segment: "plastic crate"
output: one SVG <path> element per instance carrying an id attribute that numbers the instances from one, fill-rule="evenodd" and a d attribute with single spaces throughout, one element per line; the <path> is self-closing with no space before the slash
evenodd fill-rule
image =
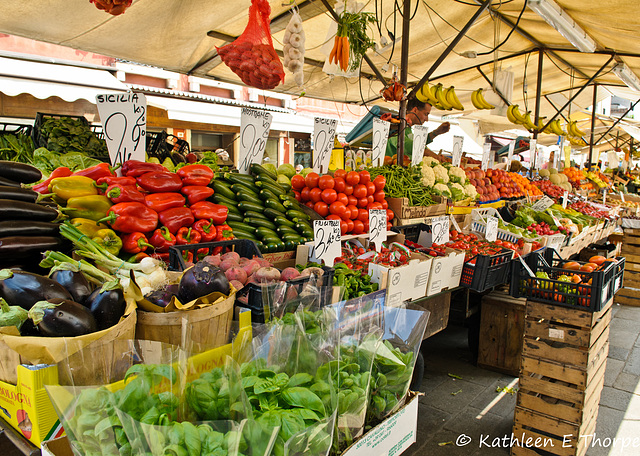
<path id="1" fill-rule="evenodd" d="M 604 268 L 590 273 L 586 272 L 565 269 L 561 268 L 569 260 L 563 260 L 554 249 L 545 248 L 530 254 L 523 260 L 535 275 L 538 272 L 545 272 L 549 275 L 549 279 L 531 277 L 521 262 L 516 260 L 512 261 L 511 272 L 510 295 L 516 298 L 523 297 L 534 301 L 594 312 L 600 311 L 622 286 L 625 263 L 625 257 L 618 257 L 616 263 L 611 262 Z M 557 280 L 561 275 L 575 275 L 582 279 L 580 283 L 564 282 Z M 591 285 L 587 284 L 591 279 Z"/>
<path id="2" fill-rule="evenodd" d="M 424 232 L 431 233 L 431 226 L 427 224 L 423 223 L 418 223 L 414 224 L 395 226 L 391 227 L 392 231 L 403 234 L 406 240 L 417 243 L 421 233 Z"/>
<path id="3" fill-rule="evenodd" d="M 168 134 L 164 131 L 160 132 L 152 132 L 146 131 L 146 152 L 148 156 L 156 158 L 162 162 L 167 158 L 171 158 L 172 153 L 176 153 L 185 159 L 190 150 L 188 142 L 177 137 L 177 136 Z"/>
<path id="4" fill-rule="evenodd" d="M 54 118 L 58 119 L 67 118 L 78 120 L 84 124 L 87 128 L 95 134 L 98 139 L 104 142 L 104 134 L 101 125 L 90 125 L 87 119 L 83 116 L 44 113 L 38 112 L 35 119 L 33 128 L 31 133 L 35 148 L 48 147 L 48 135 L 41 131 L 46 120 L 50 118 Z M 109 153 L 107 151 L 105 156 L 90 156 L 93 158 L 104 161 L 109 162 Z M 105 151 L 107 146 L 105 142 Z"/>
<path id="5" fill-rule="evenodd" d="M 500 253 L 492 255 L 477 255 L 464 263 L 460 281 L 460 285 L 476 292 L 481 293 L 501 284 L 507 283 L 510 273 L 511 263 L 513 256 L 513 250 L 502 248 Z"/>
<path id="6" fill-rule="evenodd" d="M 169 269 L 175 271 L 182 271 L 188 268 L 183 257 L 183 252 L 192 252 L 195 256 L 197 251 L 203 249 L 207 249 L 207 254 L 212 254 L 219 253 L 223 254 L 232 251 L 236 252 L 242 257 L 249 258 L 258 257 L 263 258 L 255 242 L 251 240 L 241 239 L 233 239 L 233 240 L 214 242 L 193 244 L 181 245 L 175 245 L 169 249 L 170 258 L 169 265 Z"/>
<path id="7" fill-rule="evenodd" d="M 22 134 L 28 136 L 32 136 L 32 132 L 33 126 L 29 125 L 20 124 L 7 122 L 0 122 L 0 135 L 9 134 Z"/>

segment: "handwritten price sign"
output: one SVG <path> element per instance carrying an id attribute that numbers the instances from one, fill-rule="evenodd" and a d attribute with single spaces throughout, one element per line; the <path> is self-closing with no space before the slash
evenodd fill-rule
<path id="1" fill-rule="evenodd" d="M 387 215 L 386 210 L 369 210 L 369 242 L 375 244 L 376 251 L 380 251 L 383 242 L 387 241 Z"/>
<path id="2" fill-rule="evenodd" d="M 324 261 L 325 265 L 332 267 L 334 263 L 335 258 L 341 256 L 341 241 L 340 220 L 314 220 L 314 234 L 315 256 L 318 261 Z"/>
<path id="3" fill-rule="evenodd" d="M 241 119 L 239 164 L 238 169 L 241 174 L 249 174 L 250 165 L 253 163 L 262 163 L 264 152 L 266 145 L 273 116 L 269 112 L 247 108 L 242 108 L 241 115 Z"/>
<path id="4" fill-rule="evenodd" d="M 328 172 L 336 132 L 337 122 L 336 119 L 314 118 L 314 128 L 313 147 L 314 151 L 313 156 L 313 171 L 319 174 L 323 174 Z"/>
<path id="5" fill-rule="evenodd" d="M 481 165 L 481 169 L 485 172 L 488 168 L 491 151 L 491 144 L 489 143 L 484 143 L 483 148 L 483 153 Z"/>
<path id="6" fill-rule="evenodd" d="M 487 219 L 486 240 L 490 242 L 494 242 L 497 240 L 498 228 L 499 223 L 498 218 L 490 215 Z"/>
<path id="7" fill-rule="evenodd" d="M 432 220 L 432 243 L 439 244 L 443 244 L 449 241 L 449 230 L 450 222 L 448 216 L 440 216 L 442 217 L 437 217 Z"/>
<path id="8" fill-rule="evenodd" d="M 544 197 L 537 201 L 531 208 L 535 211 L 541 212 L 539 211 L 544 211 L 550 207 L 554 204 L 554 201 L 550 198 L 546 196 L 544 196 Z"/>
<path id="9" fill-rule="evenodd" d="M 514 140 L 510 142 L 508 150 L 507 162 L 509 165 L 507 166 L 510 166 L 510 164 L 512 160 L 515 148 L 516 142 L 516 140 Z"/>
<path id="10" fill-rule="evenodd" d="M 462 136 L 453 136 L 452 161 L 452 166 L 460 166 L 464 137 Z"/>
<path id="11" fill-rule="evenodd" d="M 428 131 L 428 127 L 420 125 L 412 126 L 413 138 L 412 160 L 411 162 L 412 166 L 415 166 L 422 162 L 427 141 Z"/>
<path id="12" fill-rule="evenodd" d="M 377 117 L 373 117 L 373 124 L 372 147 L 372 154 L 371 158 L 373 167 L 378 167 L 383 166 L 390 127 L 390 123 Z"/>
<path id="13" fill-rule="evenodd" d="M 146 139 L 146 121 L 147 105 L 146 98 L 143 94 L 135 93 L 125 94 L 101 94 L 96 96 L 96 102 L 103 128 L 111 164 L 115 165 L 131 159 L 145 161 Z"/>

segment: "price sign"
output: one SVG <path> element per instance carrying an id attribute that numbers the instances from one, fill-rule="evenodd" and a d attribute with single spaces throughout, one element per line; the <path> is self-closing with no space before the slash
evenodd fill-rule
<path id="1" fill-rule="evenodd" d="M 417 165 L 422 162 L 425 148 L 427 143 L 428 127 L 420 125 L 412 126 L 413 138 L 412 160 L 411 162 L 412 166 Z"/>
<path id="2" fill-rule="evenodd" d="M 533 272 L 519 254 L 517 257 L 520 262 L 525 269 L 529 275 L 529 276 L 534 278 L 536 277 L 534 273 Z"/>
<path id="3" fill-rule="evenodd" d="M 102 124 L 111 164 L 115 165 L 131 159 L 145 161 L 146 139 L 146 126 L 147 104 L 145 94 L 135 93 L 127 93 L 125 94 L 101 94 L 96 96 L 96 103 Z"/>
<path id="4" fill-rule="evenodd" d="M 609 151 L 608 154 L 608 159 L 609 167 L 612 168 L 616 168 L 618 167 L 619 159 L 617 153 L 614 151 Z"/>
<path id="5" fill-rule="evenodd" d="M 333 119 L 320 118 L 316 117 L 314 120 L 313 163 L 313 171 L 319 174 L 324 174 L 328 172 L 336 132 L 337 120 Z"/>
<path id="6" fill-rule="evenodd" d="M 452 166 L 460 166 L 464 137 L 462 136 L 453 136 L 452 159 Z"/>
<path id="7" fill-rule="evenodd" d="M 449 226 L 450 222 L 448 216 L 435 217 L 437 218 L 432 219 L 432 243 L 439 244 L 443 244 L 449 241 Z"/>
<path id="8" fill-rule="evenodd" d="M 552 248 L 558 250 L 559 250 L 564 240 L 565 239 L 561 237 L 555 235 L 551 237 L 547 246 L 548 248 Z"/>
<path id="9" fill-rule="evenodd" d="M 241 113 L 241 125 L 239 141 L 240 141 L 239 164 L 238 169 L 241 174 L 249 174 L 251 163 L 262 163 L 264 152 L 266 145 L 273 116 L 269 112 L 247 108 L 242 108 Z"/>
<path id="10" fill-rule="evenodd" d="M 341 241 L 340 220 L 314 220 L 314 234 L 315 256 L 318 261 L 324 261 L 325 265 L 332 267 L 334 263 L 335 258 L 341 256 Z"/>
<path id="11" fill-rule="evenodd" d="M 625 201 L 626 203 L 624 193 L 621 191 L 619 192 L 621 200 L 624 204 Z"/>
<path id="12" fill-rule="evenodd" d="M 491 242 L 495 242 L 497 239 L 498 229 L 498 225 L 499 221 L 497 217 L 489 216 L 487 219 L 487 223 L 486 234 L 485 236 L 487 241 Z"/>
<path id="13" fill-rule="evenodd" d="M 532 169 L 534 168 L 538 168 L 539 166 L 539 158 L 537 152 L 537 141 L 533 139 L 530 139 L 529 146 L 530 159 L 532 163 Z"/>
<path id="14" fill-rule="evenodd" d="M 514 149 L 515 151 L 516 140 L 513 140 L 509 145 L 508 153 L 507 157 L 508 169 L 510 165 L 513 157 Z"/>
<path id="15" fill-rule="evenodd" d="M 562 203 L 563 209 L 566 209 L 568 200 L 568 191 L 564 191 L 563 197 L 563 201 Z"/>
<path id="16" fill-rule="evenodd" d="M 488 168 L 489 163 L 489 159 L 491 152 L 491 144 L 489 143 L 484 143 L 483 148 L 483 153 L 481 165 L 481 169 L 485 172 Z"/>
<path id="17" fill-rule="evenodd" d="M 383 242 L 387 241 L 387 215 L 386 210 L 369 210 L 369 242 L 375 244 L 376 251 L 380 251 Z"/>
<path id="18" fill-rule="evenodd" d="M 607 191 L 606 187 L 604 190 L 603 188 L 603 204 L 606 204 Z"/>
<path id="19" fill-rule="evenodd" d="M 540 211 L 544 211 L 548 208 L 552 206 L 555 202 L 550 198 L 544 195 L 544 197 L 537 201 L 532 207 L 533 210 L 540 212 Z"/>
<path id="20" fill-rule="evenodd" d="M 371 159 L 373 168 L 383 166 L 390 127 L 390 123 L 377 117 L 373 117 L 373 124 L 372 147 L 372 157 Z"/>

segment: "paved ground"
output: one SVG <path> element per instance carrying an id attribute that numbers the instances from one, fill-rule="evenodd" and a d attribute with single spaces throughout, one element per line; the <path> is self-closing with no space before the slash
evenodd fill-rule
<path id="1" fill-rule="evenodd" d="M 517 388 L 517 378 L 475 367 L 467 342 L 467 329 L 457 326 L 451 326 L 424 342 L 425 373 L 421 390 L 425 395 L 419 398 L 419 418 L 416 443 L 405 452 L 403 456 L 480 456 L 509 455 L 509 448 L 487 448 L 496 437 L 511 436 L 516 395 L 496 393 L 496 388 L 510 386 Z M 587 456 L 625 456 L 640 455 L 640 307 L 615 306 L 611 326 L 610 347 L 596 430 L 596 438 L 600 439 L 587 451 Z M 622 448 L 623 438 L 629 439 L 630 447 Z M 615 446 L 608 439 L 619 439 Z M 454 374 L 462 379 L 452 378 L 449 374 Z M 484 436 L 486 445 L 479 443 Z M 469 441 L 465 446 L 460 444 Z"/>

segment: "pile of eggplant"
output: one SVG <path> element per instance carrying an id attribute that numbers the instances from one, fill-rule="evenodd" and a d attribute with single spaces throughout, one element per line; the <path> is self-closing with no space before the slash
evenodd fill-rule
<path id="1" fill-rule="evenodd" d="M 109 328 L 118 323 L 125 313 L 126 303 L 122 288 L 117 282 L 103 287 L 94 288 L 81 271 L 57 270 L 48 277 L 25 271 L 14 269 L 1 269 L 0 274 L 0 326 L 17 326 L 22 336 L 67 337 L 80 336 Z"/>
<path id="2" fill-rule="evenodd" d="M 23 188 L 23 184 L 31 184 L 40 181 L 43 174 L 36 168 L 27 164 L 8 161 L 0 161 L 0 267 L 4 268 L 13 267 L 18 267 L 30 270 L 37 270 L 37 266 L 41 259 L 42 252 L 49 250 L 58 250 L 65 249 L 65 244 L 59 233 L 59 224 L 54 222 L 59 216 L 58 210 L 43 204 L 37 203 L 38 193 L 30 189 Z"/>

